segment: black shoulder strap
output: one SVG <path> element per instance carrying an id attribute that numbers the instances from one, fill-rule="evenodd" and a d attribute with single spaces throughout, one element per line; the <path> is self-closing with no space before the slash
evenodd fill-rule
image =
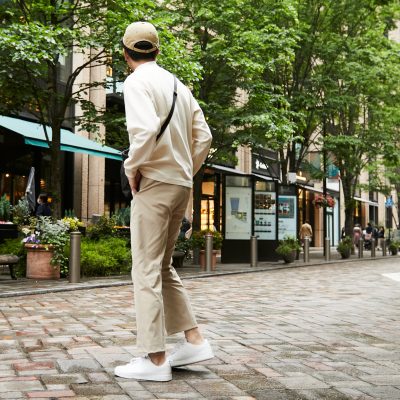
<path id="1" fill-rule="evenodd" d="M 161 127 L 160 131 L 156 138 L 156 141 L 158 141 L 164 132 L 168 125 L 172 117 L 174 111 L 177 95 L 177 79 L 175 75 L 173 75 L 174 79 L 174 88 L 172 105 L 169 113 L 166 119 Z"/>

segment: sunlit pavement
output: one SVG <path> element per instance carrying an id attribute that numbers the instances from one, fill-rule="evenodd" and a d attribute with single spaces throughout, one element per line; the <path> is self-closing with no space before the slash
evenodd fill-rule
<path id="1" fill-rule="evenodd" d="M 124 285 L 4 298 L 0 299 L 0 398 L 142 399 L 356 399 L 400 399 L 400 257 L 386 257 L 381 259 L 329 264 L 184 280 L 203 331 L 214 347 L 216 356 L 213 360 L 186 368 L 174 369 L 172 381 L 166 383 L 140 382 L 113 377 L 113 368 L 137 355 L 135 348 L 134 304 L 131 285 Z M 168 350 L 181 337 L 177 335 L 168 339 Z"/>

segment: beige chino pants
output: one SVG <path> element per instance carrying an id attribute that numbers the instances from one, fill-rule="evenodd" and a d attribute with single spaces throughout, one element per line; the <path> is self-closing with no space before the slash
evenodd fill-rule
<path id="1" fill-rule="evenodd" d="M 165 351 L 165 336 L 197 327 L 197 323 L 192 310 L 188 296 L 177 273 L 171 264 L 174 247 L 189 198 L 190 188 L 156 181 L 143 177 L 140 186 L 140 190 L 134 197 L 131 206 L 132 280 L 133 278 L 137 331 L 137 349 L 145 354 Z"/>

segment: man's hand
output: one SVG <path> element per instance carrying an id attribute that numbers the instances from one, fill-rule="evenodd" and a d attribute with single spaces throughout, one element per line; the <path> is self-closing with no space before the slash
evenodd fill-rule
<path id="1" fill-rule="evenodd" d="M 140 187 L 140 183 L 142 176 L 140 172 L 138 170 L 134 178 L 128 178 L 129 184 L 131 188 L 132 194 L 134 195 L 138 192 Z"/>

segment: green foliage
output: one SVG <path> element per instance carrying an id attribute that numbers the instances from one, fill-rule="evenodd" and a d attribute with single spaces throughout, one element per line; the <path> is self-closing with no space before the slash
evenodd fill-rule
<path id="1" fill-rule="evenodd" d="M 36 233 L 36 237 L 40 239 L 40 244 L 45 245 L 51 245 L 53 248 L 53 256 L 51 262 L 52 265 L 59 265 L 61 269 L 65 269 L 68 262 L 66 255 L 65 257 L 64 249 L 69 241 L 69 237 L 68 233 L 69 229 L 69 225 L 64 222 L 60 220 L 56 221 L 50 217 L 44 217 L 42 216 L 38 218 L 36 227 L 35 229 Z"/>
<path id="2" fill-rule="evenodd" d="M 223 237 L 221 233 L 217 231 L 203 230 L 201 231 L 194 231 L 191 236 L 189 240 L 190 244 L 190 246 L 192 249 L 196 248 L 205 249 L 205 235 L 208 234 L 212 234 L 213 238 L 213 250 L 217 250 L 221 249 L 223 241 Z"/>
<path id="3" fill-rule="evenodd" d="M 22 197 L 18 202 L 13 208 L 13 222 L 18 225 L 28 225 L 31 214 L 28 201 L 25 197 Z"/>
<path id="4" fill-rule="evenodd" d="M 98 222 L 92 225 L 88 226 L 87 231 L 87 235 L 89 239 L 96 240 L 113 236 L 115 232 L 115 216 L 110 218 L 105 215 L 100 217 Z"/>
<path id="5" fill-rule="evenodd" d="M 397 253 L 400 246 L 400 241 L 396 240 L 392 240 L 389 245 L 388 247 L 391 252 L 396 253 Z"/>
<path id="6" fill-rule="evenodd" d="M 118 210 L 114 217 L 115 219 L 115 225 L 118 226 L 130 226 L 131 208 L 129 207 L 125 207 L 127 208 L 122 208 Z"/>
<path id="7" fill-rule="evenodd" d="M 5 194 L 1 197 L 0 198 L 0 221 L 10 221 L 11 215 L 11 205 Z"/>
<path id="8" fill-rule="evenodd" d="M 82 222 L 76 217 L 64 217 L 61 221 L 69 227 L 68 231 L 71 232 L 78 232 L 80 228 L 84 226 Z"/>
<path id="9" fill-rule="evenodd" d="M 282 240 L 279 241 L 279 244 L 275 251 L 279 255 L 283 257 L 290 255 L 294 252 L 299 251 L 301 250 L 301 246 L 298 240 L 294 237 L 287 236 Z"/>
<path id="10" fill-rule="evenodd" d="M 337 251 L 341 254 L 343 258 L 348 258 L 353 248 L 353 244 L 352 239 L 350 236 L 346 236 L 340 241 L 337 247 Z"/>
<path id="11" fill-rule="evenodd" d="M 129 273 L 131 265 L 131 253 L 126 240 L 122 238 L 113 238 L 101 239 L 94 241 L 86 238 L 82 240 L 81 247 L 81 265 L 82 273 L 86 276 L 105 276 Z"/>
<path id="12" fill-rule="evenodd" d="M 190 255 L 190 250 L 192 246 L 191 243 L 190 239 L 187 239 L 183 236 L 179 236 L 175 245 L 175 250 L 178 251 L 182 252 L 185 254 L 185 258 L 188 259 Z"/>

